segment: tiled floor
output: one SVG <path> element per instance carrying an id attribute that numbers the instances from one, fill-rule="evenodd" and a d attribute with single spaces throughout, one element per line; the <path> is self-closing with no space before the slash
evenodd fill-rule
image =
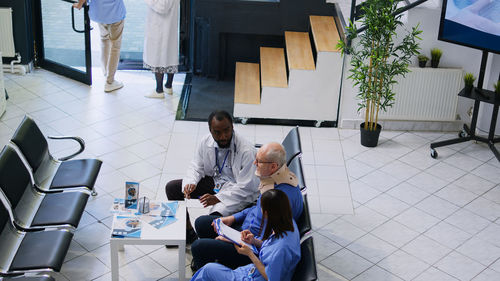
<path id="1" fill-rule="evenodd" d="M 429 157 L 429 142 L 455 137 L 457 133 L 383 131 L 379 146 L 370 150 L 359 145 L 358 131 L 329 128 L 300 128 L 304 151 L 303 161 L 311 209 L 320 280 L 423 280 L 500 280 L 500 164 L 485 145 L 471 142 L 440 148 L 438 160 Z M 165 199 L 163 187 L 171 179 L 182 177 L 200 137 L 208 132 L 207 123 L 174 121 L 179 95 L 160 100 L 144 99 L 143 95 L 153 90 L 152 74 L 137 72 L 121 72 L 117 75 L 126 85 L 122 90 L 109 94 L 102 92 L 101 77 L 95 77 L 94 86 L 88 87 L 43 70 L 24 76 L 6 74 L 6 86 L 10 96 L 7 111 L 0 121 L 0 144 L 6 144 L 25 113 L 32 115 L 47 135 L 79 135 L 85 139 L 87 148 L 81 157 L 98 157 L 104 162 L 97 184 L 98 196 L 90 199 L 63 266 L 56 280 L 110 280 L 109 231 L 111 220 L 109 206 L 114 197 L 122 197 L 125 180 L 141 181 L 141 193 L 151 198 Z M 177 250 L 162 247 L 132 246 L 120 254 L 120 273 L 123 280 L 177 280 Z M 280 126 L 236 125 L 236 130 L 256 143 L 282 140 L 290 128 Z M 72 143 L 50 141 L 51 151 L 57 155 L 64 155 L 76 149 Z M 178 74 L 174 88 L 180 93 L 182 76 Z"/>

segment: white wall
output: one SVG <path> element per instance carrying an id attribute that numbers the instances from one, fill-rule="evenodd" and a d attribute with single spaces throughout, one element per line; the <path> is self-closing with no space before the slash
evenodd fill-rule
<path id="1" fill-rule="evenodd" d="M 439 29 L 441 7 L 436 5 L 427 5 L 431 8 L 425 8 L 417 7 L 408 11 L 408 18 L 407 28 L 409 29 L 420 22 L 420 28 L 423 32 L 421 35 L 422 40 L 420 43 L 422 53 L 430 57 L 430 49 L 437 47 L 444 51 L 440 61 L 439 67 L 445 67 L 462 68 L 467 72 L 471 72 L 477 77 L 479 73 L 482 51 L 437 40 Z M 343 126 L 343 120 L 361 119 L 357 113 L 356 89 L 353 89 L 351 81 L 346 79 L 347 76 L 348 60 L 346 60 L 346 70 L 344 77 L 342 93 L 341 108 L 339 122 L 339 126 Z M 497 80 L 500 66 L 500 60 L 499 55 L 489 54 L 489 70 L 487 69 L 484 88 L 491 89 L 492 85 L 489 72 L 492 71 Z M 465 98 L 459 98 L 457 112 L 460 116 L 463 122 L 471 122 L 466 112 L 474 102 Z M 417 58 L 414 58 L 414 65 L 418 65 Z"/>

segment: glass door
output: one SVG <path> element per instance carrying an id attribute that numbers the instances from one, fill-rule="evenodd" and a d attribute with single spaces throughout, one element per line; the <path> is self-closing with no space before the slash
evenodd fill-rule
<path id="1" fill-rule="evenodd" d="M 89 85 L 92 83 L 91 76 L 90 28 L 90 20 L 88 14 L 88 6 L 85 4 L 81 10 L 73 8 L 72 4 L 78 2 L 73 0 L 37 0 L 35 6 L 35 10 L 37 25 L 37 34 L 36 38 L 37 46 L 37 53 L 40 65 L 43 68 Z"/>

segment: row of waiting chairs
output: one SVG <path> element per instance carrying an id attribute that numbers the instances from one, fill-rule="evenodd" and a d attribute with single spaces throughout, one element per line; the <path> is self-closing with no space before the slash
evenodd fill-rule
<path id="1" fill-rule="evenodd" d="M 302 191 L 304 203 L 303 207 L 303 211 L 297 222 L 301 239 L 301 259 L 296 268 L 292 280 L 295 281 L 312 281 L 317 280 L 317 271 L 314 250 L 313 237 L 306 235 L 312 230 L 312 226 L 310 216 L 307 198 L 307 189 L 301 159 L 302 150 L 300 140 L 299 127 L 297 126 L 290 131 L 282 142 L 282 144 L 285 149 L 287 157 L 287 163 L 288 167 L 297 177 L 301 191 Z"/>
<path id="2" fill-rule="evenodd" d="M 101 166 L 102 162 L 96 159 L 87 159 L 69 160 L 83 151 L 85 147 L 83 140 L 73 137 L 51 137 L 57 139 L 74 139 L 80 143 L 80 150 L 76 153 L 67 157 L 56 159 L 49 153 L 47 141 L 33 119 L 26 116 L 17 129 L 9 144 L 4 147 L 0 154 L 0 250 L 0 276 L 13 276 L 36 272 L 60 271 L 63 262 L 70 245 L 74 232 L 78 225 L 90 194 L 95 194 L 94 185 Z M 28 277 L 9 277 L 13 280 L 23 280 Z M 29 277 L 38 280 L 51 280 L 44 277 Z"/>

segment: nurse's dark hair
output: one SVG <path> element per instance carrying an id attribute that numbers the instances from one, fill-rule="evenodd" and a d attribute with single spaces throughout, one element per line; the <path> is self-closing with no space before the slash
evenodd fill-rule
<path id="1" fill-rule="evenodd" d="M 214 118 L 219 121 L 223 121 L 221 120 L 226 119 L 232 124 L 233 124 L 233 119 L 231 115 L 227 111 L 221 110 L 215 110 L 210 114 L 208 118 L 208 124 L 210 129 L 211 127 L 211 123 Z"/>
<path id="2" fill-rule="evenodd" d="M 261 199 L 261 206 L 263 214 L 261 224 L 262 227 L 266 222 L 263 238 L 264 241 L 269 238 L 273 231 L 276 236 L 280 238 L 284 237 L 286 234 L 285 232 L 294 230 L 293 222 L 292 213 L 289 200 L 287 195 L 283 191 L 276 189 L 270 189 L 262 194 Z M 265 212 L 267 215 L 267 224 L 264 216 Z"/>

